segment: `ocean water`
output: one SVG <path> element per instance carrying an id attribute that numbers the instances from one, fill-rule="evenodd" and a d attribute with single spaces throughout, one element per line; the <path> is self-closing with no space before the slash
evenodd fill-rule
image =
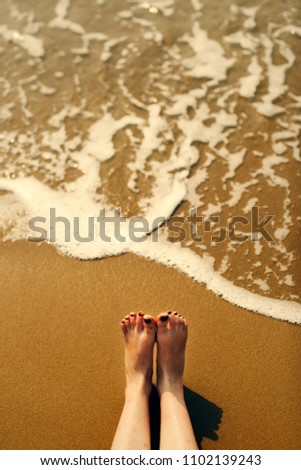
<path id="1" fill-rule="evenodd" d="M 0 233 L 4 240 L 29 239 L 39 241 L 41 236 L 65 254 L 83 259 L 91 259 L 131 252 L 182 271 L 228 301 L 254 312 L 301 324 L 300 283 L 300 212 L 301 48 L 301 4 L 295 0 L 280 1 L 156 0 L 145 2 L 134 0 L 55 0 L 47 2 L 2 0 L 0 7 L 0 49 L 2 68 L 0 83 Z M 118 207 L 123 218 L 117 228 L 107 221 L 104 238 L 104 217 L 113 215 Z M 134 220 L 137 239 L 132 236 Z"/>

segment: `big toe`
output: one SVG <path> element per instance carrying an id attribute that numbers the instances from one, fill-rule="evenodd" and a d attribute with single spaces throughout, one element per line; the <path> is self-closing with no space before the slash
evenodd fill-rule
<path id="1" fill-rule="evenodd" d="M 144 315 L 143 318 L 143 325 L 146 331 L 151 332 L 149 333 L 154 333 L 156 328 L 156 323 L 154 318 L 150 315 Z"/>
<path id="2" fill-rule="evenodd" d="M 158 315 L 157 319 L 156 323 L 157 322 L 158 329 L 162 330 L 166 328 L 170 320 L 168 313 L 162 313 Z"/>

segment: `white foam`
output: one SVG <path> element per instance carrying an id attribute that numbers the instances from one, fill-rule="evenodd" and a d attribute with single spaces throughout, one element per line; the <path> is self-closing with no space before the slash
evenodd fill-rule
<path id="1" fill-rule="evenodd" d="M 261 279 L 257 279 L 253 280 L 254 284 L 255 284 L 259 286 L 261 290 L 265 292 L 270 291 L 270 288 L 268 284 L 265 280 Z"/>
<path id="2" fill-rule="evenodd" d="M 84 147 L 83 151 L 102 162 L 107 160 L 113 157 L 115 153 L 114 145 L 112 139 L 116 132 L 130 125 L 142 124 L 143 120 L 133 115 L 125 116 L 119 120 L 115 120 L 110 113 L 106 113 L 103 117 L 90 126 L 88 141 Z"/>
<path id="3" fill-rule="evenodd" d="M 181 39 L 181 41 L 187 42 L 196 54 L 194 56 L 184 59 L 182 63 L 189 70 L 184 73 L 188 76 L 199 78 L 206 78 L 211 79 L 210 86 L 226 79 L 228 69 L 234 64 L 235 60 L 226 58 L 224 50 L 220 44 L 216 41 L 208 38 L 208 34 L 207 31 L 201 29 L 199 24 L 195 22 L 192 29 L 192 35 L 185 34 Z"/>
<path id="4" fill-rule="evenodd" d="M 65 18 L 67 16 L 68 10 L 70 6 L 70 0 L 58 0 L 58 1 L 55 8 L 55 12 L 57 16 L 61 18 Z"/>
<path id="5" fill-rule="evenodd" d="M 11 111 L 11 109 L 16 105 L 13 103 L 7 103 L 7 104 L 0 107 L 0 121 L 8 121 L 12 119 L 13 115 Z"/>
<path id="6" fill-rule="evenodd" d="M 110 39 L 105 42 L 104 49 L 100 56 L 100 59 L 104 62 L 108 61 L 111 58 L 112 54 L 112 49 L 117 45 L 120 43 L 125 41 L 126 40 L 126 36 L 122 36 L 122 37 L 114 39 Z"/>
<path id="7" fill-rule="evenodd" d="M 70 50 L 75 54 L 85 55 L 89 54 L 89 50 L 90 44 L 93 41 L 103 42 L 107 40 L 108 38 L 106 34 L 95 32 L 93 33 L 83 33 L 82 35 L 82 39 L 83 43 L 81 47 L 73 48 Z"/>
<path id="8" fill-rule="evenodd" d="M 252 198 L 250 198 L 245 206 L 243 210 L 243 212 L 248 214 L 251 211 L 252 207 L 258 205 L 258 198 L 254 197 Z"/>
<path id="9" fill-rule="evenodd" d="M 119 12 L 118 15 L 121 19 L 126 19 L 124 20 L 131 19 L 133 17 L 133 13 L 129 10 L 123 10 Z"/>
<path id="10" fill-rule="evenodd" d="M 49 27 L 54 28 L 69 30 L 76 34 L 84 34 L 85 32 L 84 28 L 81 25 L 66 18 L 70 4 L 70 0 L 58 0 L 55 9 L 56 17 L 49 22 Z"/>
<path id="11" fill-rule="evenodd" d="M 247 98 L 251 98 L 255 96 L 256 91 L 262 79 L 262 68 L 259 64 L 256 56 L 253 56 L 247 70 L 249 73 L 249 75 L 239 79 L 240 85 L 239 92 L 240 96 Z"/>
<path id="12" fill-rule="evenodd" d="M 65 18 L 55 17 L 57 18 L 55 18 L 49 22 L 49 27 L 53 28 L 69 30 L 74 33 L 77 34 L 81 35 L 85 33 L 85 29 L 79 24 Z"/>
<path id="13" fill-rule="evenodd" d="M 215 156 L 211 153 L 207 152 L 206 155 L 206 159 L 203 164 L 202 169 L 198 171 L 192 176 L 190 176 L 189 181 L 190 183 L 187 188 L 187 201 L 188 199 L 193 207 L 198 207 L 204 204 L 202 201 L 203 196 L 197 193 L 197 189 L 207 181 L 209 176 L 208 170 L 211 165 L 215 160 Z"/>
<path id="14" fill-rule="evenodd" d="M 225 181 L 234 177 L 236 173 L 236 171 L 243 163 L 245 155 L 246 155 L 247 149 L 241 149 L 241 150 L 235 153 L 230 154 L 228 159 L 229 171 L 223 176 L 222 180 Z"/>
<path id="15" fill-rule="evenodd" d="M 167 115 L 172 116 L 180 115 L 185 113 L 188 107 L 195 108 L 197 103 L 197 99 L 205 97 L 207 92 L 206 88 L 201 89 L 194 89 L 185 94 L 175 95 L 173 99 L 175 103 L 168 109 L 165 112 Z"/>
<path id="16" fill-rule="evenodd" d="M 66 117 L 72 117 L 77 116 L 81 112 L 81 108 L 79 107 L 69 105 L 65 107 L 59 112 L 54 115 L 53 114 L 49 120 L 48 119 L 48 123 L 51 127 L 58 128 L 59 128 Z"/>
<path id="17" fill-rule="evenodd" d="M 163 40 L 163 34 L 158 31 L 146 31 L 143 35 L 143 37 L 147 40 L 152 41 L 158 44 L 162 44 Z"/>
<path id="18" fill-rule="evenodd" d="M 274 146 L 272 147 L 274 151 L 277 155 L 281 155 L 285 153 L 287 150 L 287 146 L 282 143 L 283 142 L 279 142 L 272 145 Z"/>
<path id="19" fill-rule="evenodd" d="M 174 6 L 175 0 L 152 0 L 151 4 L 148 4 L 147 2 L 140 4 L 146 8 L 152 13 L 157 13 L 159 9 L 165 16 L 171 16 L 174 12 Z"/>
<path id="20" fill-rule="evenodd" d="M 128 166 L 132 171 L 131 177 L 128 183 L 128 187 L 131 189 L 136 190 L 135 181 L 137 177 L 137 171 L 144 172 L 146 160 L 151 155 L 153 151 L 160 147 L 161 140 L 158 135 L 167 128 L 167 124 L 164 118 L 160 117 L 161 110 L 161 106 L 157 104 L 149 105 L 149 121 L 147 125 L 142 128 L 142 131 L 144 136 L 136 157 L 135 162 L 134 162 Z"/>
<path id="21" fill-rule="evenodd" d="M 197 12 L 199 12 L 203 9 L 203 5 L 201 1 L 199 0 L 191 0 L 192 5 L 193 9 Z"/>
<path id="22" fill-rule="evenodd" d="M 249 33 L 240 30 L 236 32 L 224 37 L 224 41 L 230 44 L 237 44 L 244 49 L 250 50 L 251 52 L 255 52 L 258 46 L 259 42 L 257 38 L 255 38 Z"/>
<path id="23" fill-rule="evenodd" d="M 202 258 L 190 250 L 182 247 L 175 243 L 171 244 L 165 241 L 161 240 L 159 244 L 149 239 L 140 243 L 128 241 L 125 245 L 118 241 L 99 243 L 97 239 L 93 243 L 64 242 L 63 231 L 58 231 L 56 245 L 63 253 L 84 259 L 91 259 L 106 256 L 111 256 L 127 252 L 131 252 L 182 271 L 197 281 L 205 284 L 211 290 L 237 306 L 248 309 L 252 306 L 253 311 L 279 319 L 301 324 L 301 305 L 295 302 L 278 300 L 260 296 L 237 286 L 223 277 L 212 268 L 213 260 L 205 256 Z M 81 213 L 85 206 L 86 198 L 78 206 L 78 199 L 67 193 L 62 198 L 62 194 L 49 189 L 45 192 L 45 187 L 32 178 L 11 181 L 0 178 L 0 188 L 12 192 L 21 199 L 31 214 L 39 214 L 47 216 L 48 207 L 56 207 L 58 214 L 72 220 L 72 215 Z M 91 201 L 88 202 L 91 210 Z"/>
<path id="24" fill-rule="evenodd" d="M 254 243 L 254 250 L 256 255 L 258 256 L 262 253 L 263 249 L 263 245 L 261 244 L 260 240 L 255 240 Z"/>
<path id="25" fill-rule="evenodd" d="M 224 202 L 230 207 L 235 207 L 241 199 L 245 192 L 247 188 L 258 183 L 256 179 L 251 179 L 251 180 L 244 183 L 242 183 L 235 181 L 231 181 L 231 186 L 230 193 L 231 197 L 226 201 Z"/>
<path id="26" fill-rule="evenodd" d="M 141 26 L 146 28 L 151 27 L 151 28 L 153 27 L 153 23 L 150 21 L 143 18 L 139 18 L 133 17 L 132 19 L 132 23 L 133 22 L 140 25 Z"/>
<path id="27" fill-rule="evenodd" d="M 55 71 L 54 76 L 59 79 L 64 77 L 64 72 L 60 71 Z"/>
<path id="28" fill-rule="evenodd" d="M 243 26 L 244 28 L 249 29 L 254 29 L 256 26 L 256 20 L 255 20 L 257 12 L 259 11 L 261 7 L 259 6 L 255 6 L 257 7 L 251 7 L 247 8 L 245 7 L 241 8 L 241 10 L 248 18 L 244 21 Z"/>
<path id="29" fill-rule="evenodd" d="M 272 186 L 279 186 L 284 188 L 288 188 L 289 184 L 288 180 L 276 174 L 274 167 L 280 165 L 284 163 L 288 163 L 288 159 L 277 155 L 270 155 L 263 158 L 261 168 L 254 173 L 254 177 L 260 174 L 264 175 L 267 179 L 268 183 Z"/>
<path id="30" fill-rule="evenodd" d="M 39 90 L 41 94 L 49 96 L 49 95 L 53 95 L 55 92 L 56 91 L 55 88 L 49 87 L 40 82 L 39 85 Z"/>
<path id="31" fill-rule="evenodd" d="M 280 65 L 274 65 L 272 59 L 274 44 L 272 40 L 266 35 L 261 34 L 261 41 L 265 48 L 265 53 L 264 60 L 267 66 L 269 83 L 268 88 L 268 93 L 262 97 L 262 102 L 254 103 L 254 106 L 260 114 L 270 117 L 276 115 L 285 111 L 286 110 L 282 107 L 273 103 L 276 99 L 280 97 L 287 91 L 288 87 L 285 82 L 286 72 L 295 62 L 295 56 L 290 47 L 285 42 L 278 40 L 279 52 L 286 62 Z"/>
<path id="32" fill-rule="evenodd" d="M 277 29 L 273 34 L 274 37 L 278 37 L 282 34 L 285 33 L 289 33 L 294 36 L 295 35 L 299 35 L 297 36 L 301 37 L 301 27 L 299 26 L 291 25 L 288 25 L 278 28 Z"/>
<path id="33" fill-rule="evenodd" d="M 294 281 L 293 282 L 293 278 L 292 275 L 288 274 L 289 275 L 286 275 L 284 279 L 284 283 L 289 286 L 294 287 L 296 285 Z"/>
<path id="34" fill-rule="evenodd" d="M 227 255 L 225 255 L 222 260 L 221 264 L 218 270 L 219 273 L 222 274 L 226 272 L 230 267 L 229 256 Z"/>
<path id="35" fill-rule="evenodd" d="M 18 94 L 19 100 L 21 107 L 21 109 L 23 113 L 27 120 L 31 118 L 33 115 L 33 114 L 28 108 L 28 100 L 27 95 L 24 89 L 21 84 L 18 87 Z"/>
<path id="36" fill-rule="evenodd" d="M 15 30 L 8 29 L 6 25 L 0 25 L 0 33 L 7 42 L 12 42 L 26 51 L 30 56 L 35 57 L 43 57 L 45 53 L 43 42 L 41 39 L 25 33 L 22 34 Z"/>
<path id="37" fill-rule="evenodd" d="M 142 102 L 131 94 L 128 89 L 124 83 L 124 80 L 120 79 L 118 80 L 118 84 L 124 95 L 128 100 L 128 101 L 136 107 L 140 109 L 142 109 L 146 110 L 147 108 Z"/>
<path id="38" fill-rule="evenodd" d="M 9 81 L 3 77 L 0 77 L 0 84 L 2 87 L 3 88 L 2 95 L 4 98 L 11 93 L 12 89 L 11 85 Z"/>

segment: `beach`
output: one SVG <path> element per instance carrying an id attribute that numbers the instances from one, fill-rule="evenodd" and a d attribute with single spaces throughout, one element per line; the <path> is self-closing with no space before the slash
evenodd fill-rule
<path id="1" fill-rule="evenodd" d="M 124 395 L 124 349 L 119 320 L 133 310 L 156 316 L 163 311 L 176 310 L 189 320 L 189 333 L 184 381 L 186 401 L 198 444 L 203 449 L 301 449 L 301 340 L 300 163 L 300 72 L 301 15 L 299 1 L 208 1 L 155 0 L 148 2 L 95 0 L 87 8 L 85 1 L 57 0 L 46 6 L 29 0 L 23 3 L 5 0 L 0 4 L 0 52 L 4 66 L 1 80 L 0 133 L 0 449 L 110 449 L 122 407 Z M 155 391 L 150 402 L 154 449 L 158 447 L 158 404 Z"/>

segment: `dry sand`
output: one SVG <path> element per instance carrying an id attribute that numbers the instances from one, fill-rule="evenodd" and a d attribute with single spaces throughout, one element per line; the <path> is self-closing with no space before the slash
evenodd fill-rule
<path id="1" fill-rule="evenodd" d="M 179 272 L 131 255 L 86 262 L 61 256 L 51 247 L 45 244 L 39 246 L 25 242 L 0 244 L 1 326 L 0 359 L 1 363 L 0 444 L 2 449 L 109 449 L 122 407 L 124 382 L 123 361 L 123 341 L 119 326 L 119 319 L 131 310 L 140 309 L 152 314 L 171 308 L 183 313 L 190 323 L 185 382 L 188 389 L 187 398 L 198 441 L 204 449 L 298 449 L 301 443 L 301 381 L 300 376 L 301 328 L 296 326 L 242 310 L 217 297 Z"/>

